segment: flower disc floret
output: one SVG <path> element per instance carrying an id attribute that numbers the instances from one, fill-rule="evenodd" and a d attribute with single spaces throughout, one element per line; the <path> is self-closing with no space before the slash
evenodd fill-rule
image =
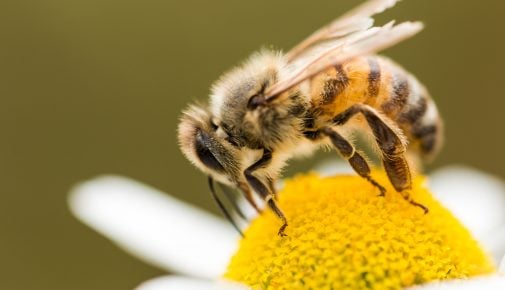
<path id="1" fill-rule="evenodd" d="M 390 186 L 387 177 L 381 172 L 376 172 L 374 176 L 379 182 L 387 187 L 386 197 L 378 197 L 378 190 L 360 177 L 352 176 L 320 177 L 316 174 L 300 175 L 286 182 L 284 189 L 278 195 L 279 204 L 288 219 L 287 237 L 276 236 L 281 221 L 268 209 L 252 222 L 240 244 L 239 250 L 231 260 L 225 277 L 251 286 L 255 289 L 399 289 L 404 287 L 436 280 L 462 278 L 494 272 L 494 267 L 490 259 L 469 232 L 450 212 L 437 202 L 426 188 L 424 177 L 417 177 L 410 193 L 415 200 L 429 207 L 429 214 L 407 202 Z"/>

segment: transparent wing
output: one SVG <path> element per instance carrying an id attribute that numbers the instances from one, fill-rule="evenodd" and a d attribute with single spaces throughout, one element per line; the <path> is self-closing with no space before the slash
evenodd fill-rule
<path id="1" fill-rule="evenodd" d="M 389 8 L 394 6 L 399 0 L 369 0 L 348 12 L 315 32 L 292 49 L 286 54 L 288 61 L 290 61 L 298 56 L 308 48 L 316 44 L 324 41 L 343 37 L 357 31 L 362 31 L 372 27 L 374 20 L 370 16 L 380 13 Z"/>
<path id="2" fill-rule="evenodd" d="M 392 21 L 383 26 L 377 27 L 372 27 L 373 21 L 370 16 L 380 12 L 394 5 L 398 0 L 372 0 L 367 2 L 326 26 L 316 32 L 287 54 L 288 66 L 285 74 L 280 76 L 278 81 L 265 92 L 266 99 L 270 101 L 281 93 L 328 68 L 344 62 L 356 57 L 375 53 L 392 46 L 418 33 L 424 26 L 419 22 L 404 22 L 397 25 Z"/>

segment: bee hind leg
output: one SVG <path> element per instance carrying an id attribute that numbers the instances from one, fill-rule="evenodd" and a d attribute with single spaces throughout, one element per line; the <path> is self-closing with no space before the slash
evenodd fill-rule
<path id="1" fill-rule="evenodd" d="M 425 214 L 428 213 L 429 209 L 421 203 L 417 202 L 410 196 L 409 192 L 412 187 L 412 180 L 411 173 L 405 153 L 406 149 L 404 144 L 398 135 L 397 130 L 391 129 L 392 123 L 388 124 L 374 111 L 369 109 L 362 111 L 378 143 L 382 156 L 383 165 L 392 184 L 396 191 L 400 193 L 405 200 L 411 204 L 422 209 Z"/>
<path id="2" fill-rule="evenodd" d="M 328 127 L 326 127 L 321 130 L 321 133 L 329 137 L 331 141 L 334 146 L 339 152 L 342 157 L 348 160 L 349 164 L 351 165 L 355 172 L 365 179 L 374 186 L 379 189 L 380 193 L 379 196 L 384 196 L 386 192 L 386 189 L 371 177 L 371 172 L 370 167 L 364 157 L 360 153 L 355 150 L 354 146 L 336 131 Z"/>
<path id="3" fill-rule="evenodd" d="M 405 200 L 411 204 L 412 205 L 418 207 L 424 211 L 424 214 L 426 214 L 429 212 L 429 208 L 426 206 L 414 200 L 410 195 L 409 190 L 405 190 L 399 192 Z"/>
<path id="4" fill-rule="evenodd" d="M 411 204 L 420 208 L 427 214 L 428 208 L 412 199 L 409 192 L 412 187 L 412 181 L 411 174 L 405 154 L 406 149 L 405 145 L 400 136 L 399 129 L 393 127 L 395 123 L 385 121 L 386 116 L 382 116 L 369 106 L 363 105 L 354 105 L 334 118 L 335 125 L 343 125 L 353 116 L 358 113 L 362 113 L 372 131 L 380 150 L 383 164 L 385 170 L 391 183 L 397 192 L 399 192 L 405 200 Z"/>
<path id="5" fill-rule="evenodd" d="M 277 216 L 283 223 L 278 231 L 278 235 L 282 237 L 287 236 L 284 232 L 288 224 L 287 220 L 284 214 L 281 210 L 277 205 L 274 199 L 274 195 L 269 188 L 272 185 L 267 186 L 259 179 L 253 175 L 254 171 L 264 167 L 270 163 L 272 156 L 272 152 L 266 149 L 264 149 L 263 155 L 260 159 L 250 166 L 244 171 L 244 175 L 247 181 L 252 188 L 263 198 L 270 208 Z"/>
<path id="6" fill-rule="evenodd" d="M 416 201 L 411 197 L 409 192 L 412 188 L 411 176 L 407 161 L 404 154 L 399 154 L 397 155 L 389 155 L 383 157 L 383 164 L 387 174 L 393 186 L 397 192 L 399 192 L 404 199 L 411 204 L 422 209 L 426 215 L 429 211 L 428 207 Z"/>

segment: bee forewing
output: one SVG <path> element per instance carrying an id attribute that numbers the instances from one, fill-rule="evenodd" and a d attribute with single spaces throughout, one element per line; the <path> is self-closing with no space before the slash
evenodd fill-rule
<path id="1" fill-rule="evenodd" d="M 423 27 L 422 22 L 404 22 L 394 26 L 392 21 L 381 27 L 373 27 L 363 31 L 359 31 L 340 39 L 335 40 L 333 45 L 330 43 L 323 49 L 314 50 L 316 54 L 304 57 L 299 60 L 296 60 L 291 64 L 293 67 L 265 92 L 267 99 L 285 91 L 305 80 L 319 73 L 332 66 L 340 64 L 353 58 L 359 56 L 371 54 L 378 52 L 394 45 L 418 33 Z"/>
<path id="2" fill-rule="evenodd" d="M 394 6 L 399 0 L 370 0 L 355 8 L 323 27 L 316 31 L 292 49 L 286 55 L 288 61 L 290 61 L 304 52 L 308 48 L 320 42 L 331 39 L 343 37 L 352 33 L 365 30 L 372 27 L 374 21 L 370 16 L 380 13 L 389 8 Z"/>
<path id="3" fill-rule="evenodd" d="M 389 29 L 393 26 L 394 22 L 393 20 L 382 27 L 374 27 L 361 31 L 359 31 L 341 38 L 332 40 L 330 41 L 326 41 L 308 49 L 302 54 L 304 55 L 298 57 L 290 63 L 291 71 L 294 75 L 306 69 L 308 64 L 314 63 L 317 61 L 325 58 L 332 54 L 339 53 L 343 50 L 345 45 L 348 45 L 352 43 L 369 38 L 378 33 L 382 29 Z"/>

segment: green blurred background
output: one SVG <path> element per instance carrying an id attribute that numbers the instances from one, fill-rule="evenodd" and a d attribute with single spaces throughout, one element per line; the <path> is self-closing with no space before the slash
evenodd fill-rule
<path id="1" fill-rule="evenodd" d="M 215 211 L 207 193 L 205 178 L 185 160 L 177 148 L 175 131 L 180 111 L 192 100 L 206 98 L 211 83 L 223 72 L 262 46 L 289 48 L 312 31 L 359 2 L 343 0 L 305 1 L 216 1 L 44 0 L 0 2 L 0 187 L 0 289 L 130 289 L 143 280 L 165 273 L 131 257 L 72 217 L 66 205 L 66 195 L 72 184 L 99 174 L 112 173 L 133 177 L 183 199 Z M 445 149 L 431 168 L 456 163 L 471 165 L 505 178 L 503 149 L 505 145 L 503 133 L 505 97 L 505 2 L 500 0 L 488 1 L 466 0 L 408 0 L 378 18 L 383 22 L 390 18 L 423 20 L 427 27 L 419 36 L 385 52 L 418 76 L 430 89 L 446 121 L 447 141 Z M 320 154 L 317 158 L 291 164 L 290 173 L 309 168 L 324 156 Z"/>

